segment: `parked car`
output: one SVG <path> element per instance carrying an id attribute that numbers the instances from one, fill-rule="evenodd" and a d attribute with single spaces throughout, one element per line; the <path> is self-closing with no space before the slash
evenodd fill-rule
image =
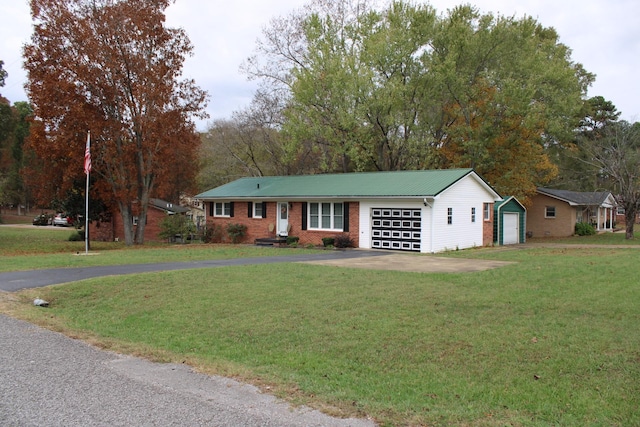
<path id="1" fill-rule="evenodd" d="M 53 225 L 56 226 L 72 226 L 73 224 L 73 219 L 70 217 L 66 215 L 59 213 L 53 219 Z"/>
<path id="2" fill-rule="evenodd" d="M 51 225 L 52 223 L 52 215 L 44 213 L 42 213 L 34 218 L 32 222 L 33 225 L 40 226 L 44 226 Z"/>

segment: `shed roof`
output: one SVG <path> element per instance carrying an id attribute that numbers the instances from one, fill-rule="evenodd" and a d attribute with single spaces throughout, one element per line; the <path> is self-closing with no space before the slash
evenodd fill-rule
<path id="1" fill-rule="evenodd" d="M 196 195 L 197 199 L 254 198 L 306 198 L 310 197 L 345 198 L 361 198 L 374 197 L 379 198 L 420 197 L 435 197 L 466 176 L 471 175 L 490 191 L 499 197 L 495 191 L 471 169 L 450 169 L 446 170 L 432 170 L 354 173 L 289 176 L 255 177 L 242 178 Z"/>

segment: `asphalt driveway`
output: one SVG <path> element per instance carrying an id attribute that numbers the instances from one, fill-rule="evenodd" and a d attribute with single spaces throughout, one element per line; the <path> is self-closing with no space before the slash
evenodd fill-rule
<path id="1" fill-rule="evenodd" d="M 341 267 L 404 271 L 429 273 L 430 272 L 470 272 L 496 268 L 509 264 L 509 262 L 452 258 L 411 254 L 402 254 L 386 251 L 360 250 L 347 250 L 345 251 L 328 251 L 318 254 L 311 254 L 217 260 L 147 264 L 48 269 L 0 273 L 0 291 L 12 292 L 28 288 L 34 288 L 104 276 L 134 274 L 139 273 L 245 265 L 290 262 L 300 262 Z"/>

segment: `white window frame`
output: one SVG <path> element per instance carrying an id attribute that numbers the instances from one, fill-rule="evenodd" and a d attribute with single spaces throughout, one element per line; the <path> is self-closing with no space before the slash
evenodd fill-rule
<path id="1" fill-rule="evenodd" d="M 451 207 L 447 208 L 447 223 L 448 225 L 452 225 L 453 223 L 453 209 L 454 208 Z"/>
<path id="2" fill-rule="evenodd" d="M 344 228 L 344 202 L 308 202 L 308 206 L 307 219 L 308 229 L 314 230 L 342 231 Z M 336 206 L 341 205 L 341 212 L 338 216 L 336 213 Z M 324 217 L 329 220 L 328 227 L 324 226 L 323 221 Z M 341 217 L 341 224 L 336 227 L 336 219 Z M 317 213 L 314 214 L 313 206 L 317 206 Z M 314 217 L 317 222 L 317 226 L 314 226 Z M 328 212 L 323 209 L 329 208 Z"/>
<path id="3" fill-rule="evenodd" d="M 475 207 L 471 207 L 471 222 L 474 223 L 476 222 L 476 209 Z"/>
<path id="4" fill-rule="evenodd" d="M 483 208 L 483 217 L 484 221 L 490 221 L 491 217 L 491 212 L 490 208 L 491 204 L 489 203 L 484 203 Z"/>
<path id="5" fill-rule="evenodd" d="M 545 206 L 545 218 L 554 219 L 556 218 L 556 207 L 554 206 Z M 551 211 L 549 210 L 552 210 L 553 214 L 551 215 L 550 216 Z"/>
<path id="6" fill-rule="evenodd" d="M 252 207 L 253 212 L 252 213 L 252 217 L 254 218 L 258 218 L 262 219 L 263 218 L 262 213 L 263 213 L 264 205 L 265 202 L 259 201 L 261 202 L 253 202 Z M 260 211 L 257 210 L 258 204 L 260 207 Z"/>
<path id="7" fill-rule="evenodd" d="M 231 202 L 214 202 L 214 217 L 230 217 L 231 215 Z M 222 212 L 218 213 L 218 207 L 220 206 L 220 211 Z"/>

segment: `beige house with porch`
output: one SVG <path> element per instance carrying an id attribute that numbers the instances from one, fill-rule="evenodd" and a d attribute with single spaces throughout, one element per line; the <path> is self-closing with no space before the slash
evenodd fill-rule
<path id="1" fill-rule="evenodd" d="M 616 200 L 610 192 L 580 192 L 542 188 L 538 188 L 537 193 L 532 199 L 532 203 L 527 212 L 526 228 L 528 237 L 564 237 L 573 235 L 575 231 L 575 225 L 580 222 L 592 224 L 598 232 L 613 231 L 616 214 Z"/>

